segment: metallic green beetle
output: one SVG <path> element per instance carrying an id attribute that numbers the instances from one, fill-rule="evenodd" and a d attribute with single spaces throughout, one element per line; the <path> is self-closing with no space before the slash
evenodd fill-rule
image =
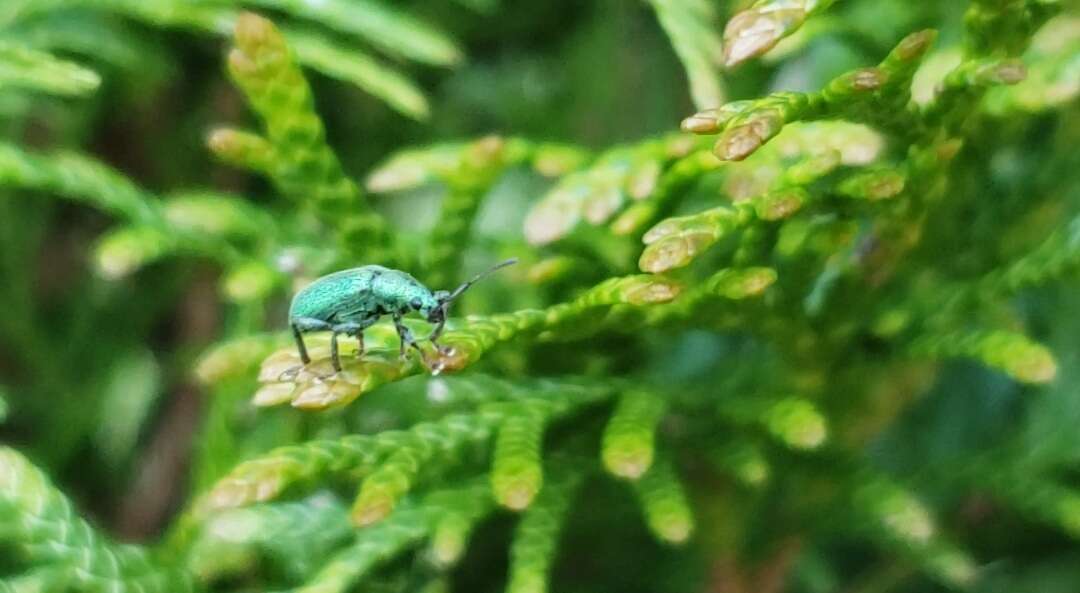
<path id="1" fill-rule="evenodd" d="M 435 326 L 428 338 L 441 353 L 443 349 L 436 341 L 443 331 L 449 305 L 472 285 L 492 272 L 515 263 L 515 258 L 500 263 L 466 282 L 453 291 L 431 291 L 408 273 L 375 265 L 371 265 L 340 271 L 321 277 L 298 292 L 293 298 L 289 312 L 289 321 L 302 362 L 306 365 L 311 361 L 301 335 L 308 332 L 331 331 L 331 357 L 334 370 L 341 371 L 337 338 L 339 334 L 357 337 L 359 344 L 358 356 L 364 352 L 363 331 L 375 323 L 384 315 L 391 315 L 401 341 L 400 354 L 403 359 L 409 346 L 420 350 L 410 330 L 403 324 L 402 319 L 408 312 L 415 311 Z"/>

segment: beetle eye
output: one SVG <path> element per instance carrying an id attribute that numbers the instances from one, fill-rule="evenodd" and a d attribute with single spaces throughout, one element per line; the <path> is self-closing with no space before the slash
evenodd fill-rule
<path id="1" fill-rule="evenodd" d="M 422 302 L 419 297 L 415 297 L 410 300 L 410 305 L 413 310 L 419 310 L 422 306 Z"/>

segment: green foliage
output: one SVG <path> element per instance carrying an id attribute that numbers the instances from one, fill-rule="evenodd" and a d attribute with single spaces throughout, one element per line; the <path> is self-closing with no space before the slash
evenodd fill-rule
<path id="1" fill-rule="evenodd" d="M 574 495 L 580 485 L 581 475 L 568 467 L 563 474 L 555 474 L 534 504 L 526 511 L 517 527 L 510 550 L 510 571 L 506 591 L 513 593 L 542 593 L 547 590 L 547 584 L 560 533 Z"/>
<path id="2" fill-rule="evenodd" d="M 303 591 L 313 593 L 392 590 L 798 591 L 979 591 L 1014 582 L 1017 590 L 1075 590 L 1080 570 L 1047 570 L 1029 553 L 1073 567 L 1079 530 L 1076 271 L 1080 268 L 1080 163 L 1076 155 L 1080 14 L 1056 0 L 974 0 L 959 7 L 893 0 L 603 3 L 531 11 L 486 1 L 392 3 L 373 0 L 10 0 L 0 13 L 0 426 L 18 447 L 0 447 L 0 591 Z M 434 289 L 447 289 L 508 256 L 521 263 L 477 285 L 455 303 L 440 343 L 400 357 L 397 329 L 384 322 L 341 344 L 342 370 L 334 372 L 327 335 L 307 337 L 311 363 L 303 364 L 281 317 L 292 293 L 325 273 L 368 263 L 400 268 Z M 411 315 L 404 322 L 416 336 L 432 325 Z M 227 49 L 207 41 L 230 34 Z M 369 103 L 342 80 L 377 98 Z"/>
<path id="3" fill-rule="evenodd" d="M 661 419 L 666 407 L 665 401 L 654 394 L 643 391 L 628 391 L 622 395 L 603 433 L 602 457 L 606 469 L 613 475 L 633 480 L 637 479 L 651 467 L 653 460 L 657 425 Z"/>
<path id="4" fill-rule="evenodd" d="M 660 540 L 675 544 L 682 543 L 690 537 L 693 529 L 693 520 L 687 499 L 680 481 L 668 460 L 662 460 L 645 473 L 642 478 L 634 483 L 634 488 L 649 528 Z"/>
<path id="5" fill-rule="evenodd" d="M 694 103 L 698 108 L 705 108 L 722 103 L 724 99 L 724 91 L 720 81 L 718 65 L 724 49 L 720 36 L 716 30 L 716 16 L 714 7 L 705 0 L 694 0 L 683 2 L 668 0 L 650 0 L 662 26 L 671 40 L 675 50 L 686 69 Z"/>
<path id="6" fill-rule="evenodd" d="M 51 590 L 69 588 L 94 590 L 141 591 L 182 591 L 192 589 L 189 579 L 181 573 L 168 570 L 153 560 L 147 551 L 136 547 L 115 544 L 109 541 L 76 514 L 70 503 L 48 480 L 42 473 L 20 454 L 9 448 L 0 450 L 0 532 L 6 541 L 17 543 L 12 552 L 31 569 L 42 568 L 22 576 L 15 584 L 7 583 L 9 590 Z"/>
<path id="7" fill-rule="evenodd" d="M 58 59 L 48 53 L 0 41 L 0 88 L 10 88 L 34 90 L 61 95 L 80 95 L 92 92 L 100 85 L 100 79 L 97 74 L 70 62 Z"/>
<path id="8" fill-rule="evenodd" d="M 542 486 L 541 449 L 545 416 L 540 412 L 534 411 L 533 408 L 522 407 L 522 409 L 511 416 L 499 430 L 494 450 L 491 477 L 494 497 L 502 505 L 511 509 L 520 510 L 528 507 Z"/>
<path id="9" fill-rule="evenodd" d="M 151 198 L 138 188 L 128 179 L 98 162 L 77 154 L 58 154 L 50 157 L 32 154 L 12 145 L 2 145 L 0 149 L 4 186 L 48 192 L 70 199 L 87 201 L 92 206 L 115 216 L 141 223 L 149 222 L 157 216 Z"/>
<path id="10" fill-rule="evenodd" d="M 300 70 L 290 59 L 290 51 L 283 38 L 269 21 L 252 14 L 243 14 L 238 20 L 236 30 L 236 46 L 229 54 L 229 71 L 265 124 L 267 137 L 263 143 L 246 134 L 239 135 L 239 147 L 232 144 L 237 135 L 227 133 L 211 139 L 216 150 L 231 155 L 227 159 L 245 164 L 270 166 L 262 171 L 273 179 L 281 193 L 314 209 L 320 220 L 328 226 L 339 224 L 340 240 L 353 260 L 362 251 L 369 251 L 368 256 L 381 261 L 387 256 L 371 250 L 384 249 L 387 241 L 383 221 L 361 203 L 358 186 L 345 176 L 335 155 L 325 141 L 323 125 L 314 111 L 311 92 Z"/>
<path id="11" fill-rule="evenodd" d="M 320 73 L 355 84 L 409 117 L 424 119 L 430 115 L 427 99 L 407 75 L 358 48 L 355 41 L 364 42 L 391 55 L 437 66 L 451 66 L 461 59 L 460 49 L 444 33 L 398 9 L 374 1 L 336 0 L 315 3 L 284 0 L 215 0 L 196 3 L 184 0 L 11 0 L 0 14 L 0 87 L 23 87 L 61 94 L 84 94 L 98 87 L 98 75 L 38 51 L 36 45 L 71 50 L 85 58 L 97 56 L 103 37 L 113 34 L 108 23 L 95 19 L 96 13 L 120 16 L 157 27 L 184 29 L 219 35 L 231 30 L 243 6 L 276 10 L 299 22 L 316 23 L 343 34 L 347 40 L 308 25 L 290 26 L 289 39 L 302 62 Z M 125 56 L 124 42 L 130 43 L 130 32 L 125 31 L 111 54 L 135 67 L 139 57 Z"/>
<path id="12" fill-rule="evenodd" d="M 781 40 L 797 31 L 808 18 L 824 11 L 834 4 L 835 0 L 757 0 L 749 8 L 736 14 L 729 20 L 724 32 L 724 61 L 726 66 L 731 67 L 763 54 L 775 47 Z"/>

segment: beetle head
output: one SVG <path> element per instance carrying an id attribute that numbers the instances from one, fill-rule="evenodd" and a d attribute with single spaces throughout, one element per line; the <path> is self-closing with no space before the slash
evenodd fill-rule
<path id="1" fill-rule="evenodd" d="M 474 284 L 490 274 L 502 268 L 517 263 L 517 258 L 512 258 L 502 262 L 479 274 L 464 283 L 451 292 L 443 290 L 436 291 L 433 296 L 438 306 L 425 315 L 429 321 L 435 322 L 440 321 L 445 319 L 447 310 L 451 302 L 452 302 Z"/>
<path id="2" fill-rule="evenodd" d="M 432 294 L 430 299 L 426 299 L 424 303 L 417 310 L 429 323 L 440 323 L 445 320 L 447 307 L 449 303 L 450 293 L 444 290 L 439 290 Z"/>

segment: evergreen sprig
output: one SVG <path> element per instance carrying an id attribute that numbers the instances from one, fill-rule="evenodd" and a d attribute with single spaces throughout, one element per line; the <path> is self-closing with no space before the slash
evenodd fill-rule
<path id="1" fill-rule="evenodd" d="M 17 88 L 33 90 L 60 95 L 83 95 L 93 92 L 100 84 L 100 78 L 97 73 L 71 62 L 60 59 L 48 53 L 5 41 L 0 37 L 0 88 Z"/>
<path id="2" fill-rule="evenodd" d="M 226 238 L 236 231 L 241 218 L 251 214 L 246 206 L 226 195 L 209 192 L 186 199 L 178 198 L 165 206 L 158 197 L 137 186 L 129 179 L 104 164 L 78 153 L 35 154 L 12 145 L 0 143 L 0 185 L 59 196 L 85 204 L 108 213 L 126 223 L 101 239 L 97 252 L 97 262 L 100 270 L 109 277 L 124 276 L 153 261 L 178 253 L 200 256 L 227 263 L 238 260 L 239 255 L 235 245 Z M 213 227 L 192 225 L 182 210 L 195 206 L 194 202 L 213 211 L 215 217 L 220 217 Z"/>
<path id="3" fill-rule="evenodd" d="M 70 16 L 87 12 L 118 15 L 156 27 L 188 30 L 219 36 L 228 34 L 241 17 L 243 7 L 273 9 L 305 25 L 289 25 L 287 35 L 302 64 L 329 76 L 355 84 L 407 116 L 418 119 L 428 118 L 430 110 L 426 96 L 410 78 L 398 68 L 364 51 L 356 41 L 368 43 L 389 54 L 436 66 L 451 66 L 461 60 L 461 50 L 453 40 L 433 26 L 401 10 L 376 1 L 337 0 L 315 4 L 288 0 L 216 0 L 212 2 L 191 2 L 184 0 L 50 0 L 45 2 L 11 1 L 0 16 L 0 71 L 6 83 L 30 84 L 35 88 L 63 94 L 81 94 L 95 89 L 99 81 L 96 73 L 23 45 L 48 43 L 65 45 L 89 59 L 100 55 L 102 38 L 115 33 L 106 23 L 84 19 L 81 28 L 65 31 L 57 41 L 49 32 L 56 15 Z M 86 29 L 97 33 L 97 43 L 79 43 L 78 38 Z M 123 58 L 131 39 L 113 45 L 112 55 Z M 343 40 L 329 32 L 338 31 L 351 39 Z M 311 27 L 316 22 L 330 31 Z M 25 35 L 35 27 L 37 35 Z"/>
<path id="4" fill-rule="evenodd" d="M 10 590 L 19 591 L 26 587 L 47 590 L 68 587 L 84 590 L 144 591 L 191 591 L 194 587 L 188 575 L 158 562 L 148 551 L 139 547 L 114 544 L 78 515 L 70 503 L 35 466 L 14 450 L 0 447 L 0 535 L 5 541 L 14 542 L 15 561 L 23 565 L 28 572 L 16 581 L 3 584 Z"/>
<path id="5" fill-rule="evenodd" d="M 727 67 L 735 66 L 767 52 L 783 39 L 797 31 L 807 19 L 828 9 L 836 0 L 758 0 L 748 8 L 736 14 L 729 20 L 724 32 L 724 60 Z"/>
<path id="6" fill-rule="evenodd" d="M 345 175 L 335 154 L 326 143 L 324 126 L 314 110 L 312 94 L 306 80 L 291 56 L 291 51 L 284 38 L 270 21 L 251 13 L 243 13 L 237 21 L 235 36 L 236 46 L 229 54 L 229 71 L 265 124 L 267 138 L 261 143 L 249 134 L 224 133 L 210 137 L 210 144 L 216 151 L 228 154 L 227 159 L 247 165 L 259 164 L 271 167 L 262 171 L 276 183 L 282 194 L 313 209 L 327 227 L 336 229 L 343 254 L 354 257 L 363 251 L 371 261 L 389 261 L 389 240 L 383 219 L 372 211 L 361 195 L 358 186 Z"/>

